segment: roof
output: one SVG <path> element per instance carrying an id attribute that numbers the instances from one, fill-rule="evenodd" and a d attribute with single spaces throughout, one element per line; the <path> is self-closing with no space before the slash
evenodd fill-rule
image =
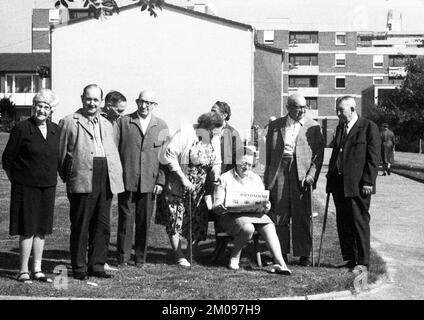
<path id="1" fill-rule="evenodd" d="M 281 49 L 277 47 L 271 46 L 264 44 L 258 43 L 260 42 L 255 41 L 255 46 L 256 48 L 264 50 L 270 52 L 278 54 L 283 54 L 284 51 Z"/>
<path id="2" fill-rule="evenodd" d="M 174 5 L 165 2 L 162 6 L 163 8 L 178 12 L 184 14 L 223 24 L 233 27 L 238 28 L 245 29 L 253 31 L 253 27 L 250 25 L 220 17 L 200 12 Z M 62 24 L 55 25 L 54 28 L 58 28 L 73 24 L 78 23 L 89 20 L 94 19 L 94 17 L 80 17 L 82 18 L 74 19 Z M 128 5 L 126 6 L 120 7 L 120 11 L 133 10 L 131 9 L 139 8 L 139 6 L 136 2 L 135 4 Z"/>
<path id="3" fill-rule="evenodd" d="M 0 72 L 31 72 L 35 71 L 38 66 L 45 66 L 50 67 L 51 63 L 50 57 L 50 53 L 0 53 Z"/>

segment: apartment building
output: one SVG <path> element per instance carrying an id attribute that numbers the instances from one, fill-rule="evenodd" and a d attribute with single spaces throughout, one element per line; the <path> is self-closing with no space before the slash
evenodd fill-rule
<path id="1" fill-rule="evenodd" d="M 289 95 L 297 91 L 306 97 L 309 108 L 308 115 L 322 123 L 328 144 L 330 142 L 338 120 L 335 114 L 335 102 L 338 96 L 349 95 L 355 97 L 360 114 L 366 115 L 367 111 L 362 108 L 362 91 L 376 85 L 377 89 L 373 92 L 378 92 L 378 86 L 394 87 L 400 83 L 405 75 L 404 63 L 407 59 L 424 55 L 424 32 L 410 33 L 389 30 L 376 32 L 322 30 L 310 30 L 291 28 L 287 22 L 278 21 L 279 27 L 274 23 L 270 23 L 266 26 L 257 26 L 256 36 L 259 42 L 280 48 L 284 51 L 282 83 L 282 97 L 281 114 L 286 113 L 285 106 Z"/>

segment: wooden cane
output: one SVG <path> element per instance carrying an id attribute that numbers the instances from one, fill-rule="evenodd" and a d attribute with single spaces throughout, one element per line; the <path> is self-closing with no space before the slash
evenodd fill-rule
<path id="1" fill-rule="evenodd" d="M 153 202 L 153 206 L 152 211 L 150 217 L 147 217 L 146 225 L 147 223 L 146 230 L 146 234 L 144 250 L 143 255 L 143 264 L 145 264 L 146 263 L 148 246 L 149 234 L 151 222 L 153 217 L 156 213 L 157 207 L 157 194 L 155 194 L 154 197 Z"/>
<path id="2" fill-rule="evenodd" d="M 312 184 L 309 188 L 309 200 L 310 218 L 310 229 L 312 244 L 311 257 L 312 255 L 312 267 L 316 266 L 315 265 L 314 254 L 314 246 L 313 227 L 313 217 L 312 198 Z"/>
<path id="3" fill-rule="evenodd" d="M 189 249 L 190 269 L 191 271 L 192 265 L 192 249 L 193 251 L 192 242 L 192 198 L 191 200 L 192 195 L 190 191 L 188 194 L 189 198 L 188 200 L 189 220 Z"/>
<path id="4" fill-rule="evenodd" d="M 320 260 L 322 247 L 324 234 L 325 232 L 326 225 L 328 212 L 329 202 L 330 197 L 330 193 L 327 193 L 325 209 L 324 216 L 322 231 L 320 242 L 319 252 L 318 259 L 318 268 L 320 265 Z"/>

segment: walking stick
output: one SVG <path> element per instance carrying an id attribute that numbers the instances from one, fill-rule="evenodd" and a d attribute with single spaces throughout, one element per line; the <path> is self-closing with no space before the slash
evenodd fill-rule
<path id="1" fill-rule="evenodd" d="M 314 246 L 313 227 L 313 219 L 312 200 L 312 184 L 309 188 L 309 200 L 310 226 L 310 230 L 312 242 L 312 253 L 311 251 L 312 259 L 312 267 L 316 266 L 315 265 L 314 254 Z"/>
<path id="2" fill-rule="evenodd" d="M 327 193 L 326 202 L 325 208 L 323 225 L 322 229 L 322 233 L 320 241 L 319 253 L 318 258 L 318 268 L 320 265 L 320 260 L 322 247 L 323 239 L 325 231 L 327 219 L 329 203 L 330 195 L 330 193 Z"/>
<path id="3" fill-rule="evenodd" d="M 189 198 L 188 200 L 189 220 L 189 243 L 190 267 L 190 271 L 192 267 L 192 249 L 193 251 L 192 242 L 192 198 L 191 200 L 192 195 L 190 191 L 188 194 Z"/>
<path id="4" fill-rule="evenodd" d="M 147 217 L 146 225 L 147 223 L 146 230 L 146 237 L 144 250 L 143 255 L 143 264 L 147 263 L 146 262 L 147 256 L 148 243 L 149 237 L 149 233 L 152 217 L 156 214 L 157 206 L 157 194 L 155 194 L 154 196 L 153 203 L 153 207 L 150 217 L 151 218 Z"/>

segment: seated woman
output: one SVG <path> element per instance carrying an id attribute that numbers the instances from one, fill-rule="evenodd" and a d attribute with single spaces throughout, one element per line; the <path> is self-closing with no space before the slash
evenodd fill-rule
<path id="1" fill-rule="evenodd" d="M 262 212 L 242 213 L 231 212 L 224 206 L 227 192 L 253 190 L 265 190 L 264 185 L 260 177 L 252 171 L 254 160 L 254 151 L 249 147 L 245 147 L 243 152 L 237 152 L 238 157 L 236 167 L 221 175 L 220 180 L 220 184 L 215 188 L 213 210 L 218 215 L 218 222 L 225 231 L 234 238 L 234 247 L 229 264 L 229 268 L 235 270 L 239 269 L 239 263 L 241 251 L 252 237 L 255 230 L 259 232 L 265 241 L 273 257 L 275 263 L 272 267 L 271 272 L 287 275 L 292 273 L 287 267 L 283 258 L 279 240 L 273 222 L 266 213 L 270 210 L 271 206 L 269 200 L 264 206 Z"/>

